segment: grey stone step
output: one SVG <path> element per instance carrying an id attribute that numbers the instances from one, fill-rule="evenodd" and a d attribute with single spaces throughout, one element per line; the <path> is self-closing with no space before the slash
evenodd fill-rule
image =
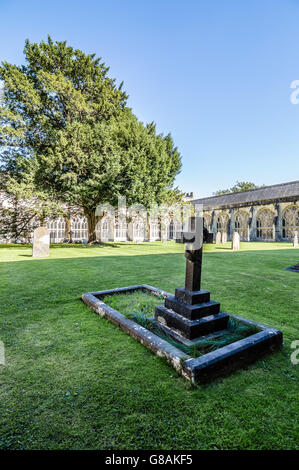
<path id="1" fill-rule="evenodd" d="M 192 340 L 198 337 L 221 330 L 226 329 L 228 324 L 229 316 L 228 314 L 221 312 L 215 315 L 206 316 L 202 318 L 194 320 L 190 320 L 168 308 L 164 306 L 158 306 L 155 310 L 155 319 L 170 328 L 177 330 L 186 338 Z"/>
<path id="2" fill-rule="evenodd" d="M 175 297 L 177 300 L 186 304 L 192 305 L 210 301 L 210 292 L 205 290 L 194 291 L 190 291 L 184 288 L 176 288 L 175 291 Z"/>
<path id="3" fill-rule="evenodd" d="M 220 310 L 220 303 L 210 300 L 207 302 L 203 302 L 199 304 L 191 305 L 178 301 L 174 296 L 170 296 L 165 299 L 165 307 L 170 309 L 183 316 L 191 320 L 198 319 L 207 316 L 218 314 Z"/>

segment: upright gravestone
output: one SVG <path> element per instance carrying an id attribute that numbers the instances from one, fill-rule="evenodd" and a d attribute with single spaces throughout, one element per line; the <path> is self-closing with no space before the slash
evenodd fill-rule
<path id="1" fill-rule="evenodd" d="M 33 251 L 32 256 L 35 257 L 45 257 L 49 256 L 50 236 L 50 234 L 48 230 L 44 227 L 39 227 L 34 230 L 33 243 Z"/>
<path id="2" fill-rule="evenodd" d="M 296 231 L 295 230 L 293 242 L 293 246 L 296 247 L 298 246 L 298 232 Z"/>
<path id="3" fill-rule="evenodd" d="M 216 244 L 220 244 L 221 242 L 221 232 L 217 232 L 216 237 Z"/>
<path id="4" fill-rule="evenodd" d="M 238 232 L 234 232 L 233 234 L 232 241 L 232 250 L 239 250 L 240 248 L 240 236 Z"/>
<path id="5" fill-rule="evenodd" d="M 226 243 L 227 241 L 227 233 L 226 232 L 222 232 L 222 236 L 221 241 L 222 243 Z"/>

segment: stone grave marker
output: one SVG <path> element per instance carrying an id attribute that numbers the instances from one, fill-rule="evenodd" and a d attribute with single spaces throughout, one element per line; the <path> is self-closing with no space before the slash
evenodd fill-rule
<path id="1" fill-rule="evenodd" d="M 233 234 L 232 241 L 232 250 L 239 250 L 240 248 L 240 236 L 238 232 L 234 232 Z"/>
<path id="2" fill-rule="evenodd" d="M 229 315 L 220 311 L 220 304 L 210 299 L 210 295 L 209 291 L 201 289 L 202 251 L 202 244 L 205 239 L 205 234 L 198 245 L 196 240 L 186 245 L 185 255 L 186 261 L 186 265 L 185 288 L 176 288 L 174 297 L 171 295 L 166 298 L 164 305 L 157 306 L 155 310 L 155 318 L 157 322 L 165 328 L 167 333 L 175 339 L 184 344 L 196 343 L 199 339 L 199 337 L 213 332 L 226 329 L 229 317 Z M 192 217 L 194 224 L 199 224 L 201 219 Z M 191 233 L 184 233 L 189 241 Z"/>
<path id="3" fill-rule="evenodd" d="M 295 230 L 293 242 L 293 246 L 296 247 L 298 246 L 298 232 L 296 231 Z"/>
<path id="4" fill-rule="evenodd" d="M 227 234 L 226 232 L 222 232 L 222 235 L 221 240 L 222 244 L 226 243 L 227 241 Z"/>
<path id="5" fill-rule="evenodd" d="M 217 232 L 216 237 L 216 244 L 220 244 L 221 242 L 221 232 Z"/>
<path id="6" fill-rule="evenodd" d="M 34 230 L 33 243 L 33 251 L 32 256 L 35 257 L 45 257 L 49 256 L 50 238 L 50 233 L 47 228 L 43 227 L 39 227 Z"/>
<path id="7" fill-rule="evenodd" d="M 263 355 L 279 348 L 282 343 L 282 334 L 279 330 L 247 320 L 238 316 L 234 316 L 238 322 L 256 327 L 256 331 L 240 340 L 232 342 L 196 357 L 183 352 L 168 341 L 162 339 L 146 328 L 137 324 L 132 325 L 132 321 L 103 302 L 103 296 L 139 290 L 145 290 L 158 293 L 164 297 L 164 305 L 157 306 L 155 310 L 155 317 L 148 319 L 164 331 L 167 337 L 184 346 L 190 348 L 196 347 L 204 341 L 225 337 L 230 331 L 229 324 L 230 315 L 220 310 L 220 303 L 210 299 L 210 292 L 201 288 L 202 252 L 202 245 L 207 239 L 208 231 L 203 228 L 202 219 L 198 217 L 191 217 L 190 222 L 190 231 L 182 233 L 182 242 L 186 244 L 185 254 L 186 266 L 185 287 L 175 289 L 175 296 L 145 284 L 87 293 L 82 296 L 83 301 L 94 309 L 97 313 L 106 317 L 115 324 L 120 325 L 122 329 L 160 356 L 165 357 L 183 376 L 188 378 L 193 382 L 206 383 L 217 377 L 226 375 L 235 369 L 246 366 Z"/>

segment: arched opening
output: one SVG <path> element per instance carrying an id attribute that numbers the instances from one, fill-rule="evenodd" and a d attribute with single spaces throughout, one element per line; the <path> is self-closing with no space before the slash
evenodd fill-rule
<path id="1" fill-rule="evenodd" d="M 204 227 L 209 231 L 210 231 L 211 225 L 211 216 L 209 215 L 204 215 L 203 220 Z M 218 216 L 217 223 L 219 218 Z M 219 222 L 221 223 L 220 220 Z"/>
<path id="2" fill-rule="evenodd" d="M 60 243 L 64 241 L 65 235 L 66 223 L 63 217 L 60 216 L 59 218 L 50 220 L 46 223 L 46 227 L 47 227 L 50 233 L 50 243 Z"/>
<path id="3" fill-rule="evenodd" d="M 240 240 L 244 241 L 248 241 L 248 228 L 249 214 L 248 214 L 244 211 L 240 211 L 235 215 L 234 222 L 234 231 L 238 232 L 240 237 Z"/>
<path id="4" fill-rule="evenodd" d="M 144 241 L 145 235 L 145 225 L 144 221 L 140 218 L 138 218 L 134 221 L 133 226 L 133 240 L 136 241 Z"/>
<path id="5" fill-rule="evenodd" d="M 71 219 L 71 237 L 72 241 L 80 241 L 87 240 L 88 238 L 88 227 L 87 218 L 83 216 L 78 216 Z"/>
<path id="6" fill-rule="evenodd" d="M 116 219 L 115 224 L 115 239 L 121 241 L 126 241 L 127 237 L 127 227 L 126 220 Z"/>
<path id="7" fill-rule="evenodd" d="M 150 236 L 151 240 L 158 240 L 160 238 L 160 234 L 159 223 L 156 221 L 154 221 L 150 223 Z"/>
<path id="8" fill-rule="evenodd" d="M 283 213 L 282 218 L 282 238 L 290 240 L 294 237 L 295 231 L 299 232 L 299 207 L 294 205 L 286 208 Z"/>
<path id="9" fill-rule="evenodd" d="M 108 241 L 109 239 L 109 227 L 108 220 L 105 218 L 103 218 L 101 222 L 101 241 Z"/>
<path id="10" fill-rule="evenodd" d="M 169 239 L 171 240 L 175 239 L 175 225 L 173 220 L 171 220 L 169 226 Z"/>
<path id="11" fill-rule="evenodd" d="M 258 214 L 256 221 L 256 235 L 257 239 L 266 240 L 271 241 L 269 240 L 274 240 L 274 213 L 269 209 L 262 209 Z"/>
<path id="12" fill-rule="evenodd" d="M 216 226 L 217 232 L 221 232 L 221 236 L 225 233 L 227 236 L 228 232 L 228 224 L 229 218 L 228 214 L 224 213 L 219 214 L 216 219 Z"/>

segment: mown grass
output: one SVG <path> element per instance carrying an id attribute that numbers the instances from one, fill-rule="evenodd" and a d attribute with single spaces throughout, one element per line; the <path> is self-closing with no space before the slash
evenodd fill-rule
<path id="1" fill-rule="evenodd" d="M 211 291 L 211 298 L 221 302 L 221 309 L 283 330 L 284 345 L 282 350 L 249 367 L 206 386 L 193 387 L 162 359 L 156 356 L 117 327 L 96 315 L 79 298 L 84 292 L 142 283 L 147 283 L 171 292 L 184 283 L 184 258 L 182 245 L 159 243 L 139 244 L 113 244 L 91 247 L 82 246 L 52 247 L 50 257 L 46 259 L 31 259 L 31 247 L 0 246 L 0 339 L 5 343 L 6 365 L 0 367 L 0 449 L 294 449 L 298 443 L 298 367 L 290 362 L 291 342 L 298 339 L 298 274 L 283 269 L 298 262 L 299 250 L 289 244 L 259 243 L 242 244 L 240 252 L 232 252 L 228 246 L 205 246 L 203 265 L 203 287 Z"/>
<path id="2" fill-rule="evenodd" d="M 137 291 L 120 294 L 106 296 L 104 300 L 106 304 L 118 311 L 128 318 L 134 321 L 144 327 L 192 357 L 198 357 L 210 352 L 247 337 L 261 331 L 258 327 L 246 325 L 232 317 L 229 318 L 228 324 L 225 332 L 218 337 L 210 336 L 203 336 L 196 345 L 190 346 L 184 345 L 173 339 L 173 337 L 165 332 L 157 322 L 151 320 L 155 312 L 155 307 L 164 303 L 164 297 L 161 295 L 158 296 L 146 291 Z"/>

